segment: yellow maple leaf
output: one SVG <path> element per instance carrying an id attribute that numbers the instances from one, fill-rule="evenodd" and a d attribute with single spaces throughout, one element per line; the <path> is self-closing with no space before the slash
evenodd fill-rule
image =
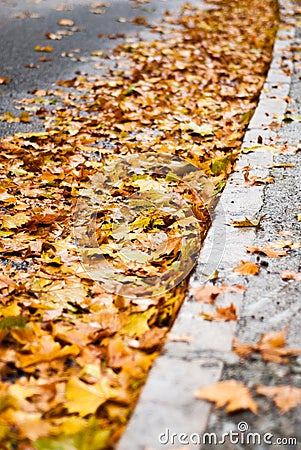
<path id="1" fill-rule="evenodd" d="M 85 383 L 74 376 L 67 382 L 66 389 L 66 398 L 67 400 L 66 405 L 70 413 L 78 413 L 80 417 L 95 413 L 98 407 L 109 399 L 114 397 L 117 393 L 110 386 L 107 378 L 102 378 L 98 383 L 91 385 Z"/>

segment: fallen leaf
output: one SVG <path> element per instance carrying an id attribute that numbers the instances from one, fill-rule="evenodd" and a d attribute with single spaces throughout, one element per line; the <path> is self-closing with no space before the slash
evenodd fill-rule
<path id="1" fill-rule="evenodd" d="M 283 122 L 289 122 L 287 123 L 295 121 L 297 122 L 301 122 L 301 117 L 300 115 L 298 116 L 285 115 L 283 118 Z"/>
<path id="2" fill-rule="evenodd" d="M 213 285 L 203 285 L 195 289 L 194 287 L 191 291 L 197 301 L 212 304 L 214 303 L 216 297 L 223 291 L 222 287 Z"/>
<path id="3" fill-rule="evenodd" d="M 60 40 L 62 39 L 62 35 L 57 34 L 53 33 L 46 33 L 46 35 L 45 35 L 47 39 L 54 40 Z"/>
<path id="4" fill-rule="evenodd" d="M 101 50 L 94 50 L 96 51 L 92 51 L 91 54 L 92 56 L 96 56 L 100 57 L 104 55 L 102 54 L 105 53 Z"/>
<path id="5" fill-rule="evenodd" d="M 293 280 L 299 282 L 301 281 L 301 272 L 298 272 L 286 270 L 286 271 L 281 272 L 281 278 L 285 281 Z"/>
<path id="6" fill-rule="evenodd" d="M 19 117 L 19 121 L 25 123 L 29 123 L 31 121 L 30 114 L 24 111 L 22 112 L 21 113 Z"/>
<path id="7" fill-rule="evenodd" d="M 63 26 L 71 27 L 75 25 L 75 22 L 73 20 L 69 19 L 61 19 L 58 21 L 58 25 Z"/>
<path id="8" fill-rule="evenodd" d="M 0 78 L 0 85 L 5 85 L 9 83 L 10 82 L 10 78 L 8 77 L 3 77 L 5 78 Z"/>
<path id="9" fill-rule="evenodd" d="M 37 65 L 39 64 L 29 63 L 25 65 L 26 68 L 30 68 L 37 69 L 41 66 Z"/>
<path id="10" fill-rule="evenodd" d="M 30 219 L 30 218 L 31 217 L 24 213 L 20 212 L 12 216 L 6 215 L 3 220 L 2 223 L 2 228 L 15 229 L 21 227 L 27 223 Z"/>
<path id="11" fill-rule="evenodd" d="M 95 413 L 95 412 L 100 405 L 104 403 L 110 398 L 114 397 L 115 393 L 110 386 L 108 379 L 103 377 L 100 381 L 94 384 L 90 385 L 73 376 L 67 383 L 66 388 L 66 407 L 70 413 L 78 413 L 80 417 Z"/>
<path id="12" fill-rule="evenodd" d="M 213 159 L 211 163 L 211 172 L 212 174 L 217 176 L 223 173 L 230 173 L 231 171 L 231 164 L 230 160 L 228 156 L 225 157 Z"/>
<path id="13" fill-rule="evenodd" d="M 101 8 L 93 8 L 95 9 L 90 9 L 90 13 L 95 14 L 101 14 L 101 15 L 105 13 L 106 11 L 105 9 Z"/>
<path id="14" fill-rule="evenodd" d="M 125 23 L 129 21 L 127 18 L 123 17 L 120 17 L 116 19 L 116 21 L 121 23 Z"/>
<path id="15" fill-rule="evenodd" d="M 181 127 L 182 130 L 186 131 L 190 131 L 193 133 L 199 134 L 201 136 L 209 136 L 214 135 L 214 130 L 212 126 L 213 125 L 207 124 L 199 125 L 192 121 L 191 122 L 184 124 Z"/>
<path id="16" fill-rule="evenodd" d="M 236 307 L 231 303 L 232 304 L 228 307 L 223 308 L 221 307 L 217 307 L 216 309 L 217 313 L 204 313 L 206 312 L 201 313 L 201 315 L 205 320 L 214 321 L 212 320 L 229 321 L 237 320 L 236 309 Z"/>
<path id="17" fill-rule="evenodd" d="M 286 250 L 275 250 L 272 248 L 268 246 L 259 247 L 247 246 L 246 248 L 249 253 L 258 253 L 263 254 L 269 257 L 274 258 L 278 258 L 282 256 L 286 256 L 288 254 Z"/>
<path id="18" fill-rule="evenodd" d="M 169 332 L 167 335 L 167 340 L 171 342 L 181 342 L 188 343 L 192 342 L 193 339 L 192 336 L 184 334 L 182 335 L 177 335 Z"/>
<path id="19" fill-rule="evenodd" d="M 227 381 L 222 381 L 210 386 L 204 387 L 200 389 L 195 393 L 195 397 L 199 399 L 204 399 L 214 403 L 216 408 L 226 407 L 226 412 L 233 412 L 241 410 L 249 410 L 256 414 L 257 414 L 258 407 L 256 403 L 253 399 L 248 388 L 244 384 L 239 382 L 235 380 L 225 380 Z"/>
<path id="20" fill-rule="evenodd" d="M 233 269 L 232 270 L 240 275 L 254 275 L 258 274 L 259 270 L 259 267 L 254 263 L 250 261 L 240 261 L 240 265 Z"/>
<path id="21" fill-rule="evenodd" d="M 252 346 L 252 345 L 239 342 L 239 341 L 234 337 L 232 341 L 232 350 L 241 357 L 246 357 L 253 353 L 257 348 L 256 346 Z"/>
<path id="22" fill-rule="evenodd" d="M 254 186 L 271 183 L 274 183 L 275 179 L 271 176 L 261 177 L 257 176 L 253 176 L 249 177 L 249 172 L 248 170 L 244 172 L 244 177 L 246 184 L 250 186 Z"/>
<path id="23" fill-rule="evenodd" d="M 34 49 L 35 51 L 42 52 L 53 52 L 53 47 L 49 46 L 44 46 L 36 45 Z"/>
<path id="24" fill-rule="evenodd" d="M 245 290 L 245 286 L 239 285 L 235 285 L 231 286 L 223 284 L 222 285 L 218 285 L 204 284 L 199 287 L 193 288 L 192 287 L 191 292 L 194 296 L 197 301 L 212 304 L 214 303 L 216 297 L 222 293 L 230 293 L 241 292 Z"/>
<path id="25" fill-rule="evenodd" d="M 259 386 L 256 388 L 256 392 L 261 395 L 267 397 L 272 398 L 276 405 L 280 410 L 282 414 L 287 412 L 301 403 L 301 389 L 294 386 L 284 385 L 279 385 L 277 386 Z"/>
<path id="26" fill-rule="evenodd" d="M 277 149 L 278 148 L 273 146 L 267 145 L 253 145 L 255 146 L 247 147 L 242 149 L 242 153 L 259 152 L 267 152 L 274 153 Z"/>
<path id="27" fill-rule="evenodd" d="M 48 58 L 44 56 L 40 56 L 42 57 L 39 57 L 39 61 L 44 62 L 49 62 L 53 61 L 53 58 Z"/>
<path id="28" fill-rule="evenodd" d="M 286 340 L 285 339 L 287 331 L 287 329 L 284 329 L 278 332 L 270 332 L 262 335 L 258 343 L 258 347 L 266 346 L 275 348 L 282 347 L 286 344 Z"/>
<path id="29" fill-rule="evenodd" d="M 230 223 L 235 227 L 258 227 L 260 223 L 260 219 L 258 220 L 254 219 L 250 219 L 246 217 L 245 219 L 239 220 L 234 220 Z"/>
<path id="30" fill-rule="evenodd" d="M 276 363 L 284 363 L 288 362 L 288 356 L 293 356 L 297 355 L 301 353 L 301 349 L 285 349 L 286 343 L 285 337 L 287 332 L 287 328 L 278 332 L 272 332 L 262 335 L 260 339 L 256 345 L 252 345 L 246 344 L 241 343 L 234 338 L 233 341 L 233 351 L 242 357 L 247 357 L 254 352 L 259 352 L 264 360 L 269 361 Z"/>

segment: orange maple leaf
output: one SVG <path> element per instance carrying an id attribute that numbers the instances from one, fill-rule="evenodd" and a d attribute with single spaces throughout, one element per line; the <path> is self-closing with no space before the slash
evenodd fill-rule
<path id="1" fill-rule="evenodd" d="M 233 351 L 241 357 L 248 357 L 252 353 L 256 351 L 261 353 L 264 360 L 273 362 L 278 363 L 284 363 L 288 362 L 287 356 L 293 356 L 301 353 L 301 349 L 285 349 L 286 343 L 285 337 L 287 332 L 287 328 L 278 332 L 272 332 L 263 334 L 257 344 L 258 345 L 252 345 L 241 343 L 235 338 L 233 340 Z"/>
<path id="2" fill-rule="evenodd" d="M 301 389 L 293 386 L 285 385 L 280 385 L 276 386 L 257 386 L 256 390 L 258 394 L 274 399 L 273 400 L 282 413 L 285 413 L 296 406 L 301 403 Z"/>
<path id="3" fill-rule="evenodd" d="M 239 274 L 240 275 L 256 275 L 259 271 L 259 267 L 254 263 L 250 261 L 240 261 L 240 265 L 234 268 L 233 271 Z"/>
<path id="4" fill-rule="evenodd" d="M 217 383 L 213 385 L 207 386 L 200 389 L 195 393 L 195 397 L 199 399 L 204 399 L 214 403 L 216 408 L 226 407 L 226 412 L 234 412 L 240 410 L 249 410 L 256 414 L 258 409 L 258 406 L 251 396 L 250 391 L 244 384 L 235 380 L 225 380 Z"/>
<path id="5" fill-rule="evenodd" d="M 220 307 L 217 307 L 217 313 L 204 313 L 206 312 L 201 313 L 201 315 L 205 320 L 209 320 L 210 321 L 215 320 L 228 321 L 237 320 L 236 309 L 236 307 L 231 302 L 230 306 L 224 308 Z"/>

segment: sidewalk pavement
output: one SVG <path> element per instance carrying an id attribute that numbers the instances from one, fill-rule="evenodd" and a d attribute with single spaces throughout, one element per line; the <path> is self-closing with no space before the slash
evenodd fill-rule
<path id="1" fill-rule="evenodd" d="M 246 134 L 241 155 L 235 171 L 230 178 L 215 211 L 215 217 L 201 253 L 198 265 L 190 281 L 190 288 L 199 286 L 206 281 L 206 275 L 218 269 L 218 284 L 234 285 L 243 284 L 246 288 L 245 292 L 226 293 L 218 297 L 217 306 L 227 306 L 234 303 L 239 318 L 238 322 L 209 322 L 200 317 L 200 312 L 213 307 L 199 303 L 189 294 L 171 331 L 176 336 L 190 335 L 192 342 L 168 342 L 153 368 L 132 418 L 118 446 L 118 450 L 151 450 L 175 448 L 213 448 L 213 444 L 198 447 L 185 437 L 181 444 L 180 432 L 190 436 L 207 432 L 215 433 L 221 437 L 224 432 L 237 431 L 237 423 L 244 422 L 249 432 L 273 435 L 273 442 L 280 438 L 277 448 L 301 448 L 301 405 L 282 415 L 271 400 L 257 395 L 255 399 L 259 406 L 258 415 L 248 412 L 241 412 L 230 415 L 220 410 L 211 411 L 210 403 L 195 399 L 194 392 L 200 388 L 224 380 L 234 379 L 243 383 L 252 389 L 258 385 L 289 385 L 301 387 L 301 356 L 290 360 L 286 365 L 263 361 L 259 354 L 242 361 L 232 350 L 232 339 L 234 335 L 239 341 L 255 345 L 262 334 L 287 328 L 287 348 L 301 348 L 301 294 L 300 275 L 290 279 L 282 274 L 286 271 L 301 273 L 300 247 L 288 243 L 286 256 L 273 258 L 260 254 L 251 254 L 246 251 L 247 246 L 263 247 L 272 245 L 276 241 L 285 240 L 297 243 L 301 241 L 300 149 L 301 121 L 301 17 L 297 12 L 301 12 L 300 3 L 280 0 L 281 22 L 274 48 L 272 64 L 257 107 Z M 238 266 L 241 260 L 255 262 L 260 269 L 257 275 L 240 276 L 230 269 Z M 258 450 L 272 448 L 268 442 L 245 444 L 227 442 L 214 448 Z M 259 227 L 233 227 L 230 222 L 246 218 L 260 220 Z M 254 177 L 273 177 L 273 183 L 250 186 L 245 179 Z M 291 436 L 299 442 L 288 443 Z M 176 437 L 173 444 L 171 437 L 174 432 Z"/>

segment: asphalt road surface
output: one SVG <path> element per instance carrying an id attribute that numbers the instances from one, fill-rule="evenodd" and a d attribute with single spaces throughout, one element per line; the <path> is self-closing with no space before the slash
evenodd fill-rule
<path id="1" fill-rule="evenodd" d="M 0 78 L 10 78 L 10 83 L 0 85 L 0 114 L 9 111 L 17 115 L 15 99 L 21 99 L 28 96 L 36 89 L 51 89 L 56 81 L 72 78 L 80 73 L 98 73 L 105 70 L 100 66 L 109 62 L 103 57 L 119 44 L 128 39 L 154 39 L 159 35 L 152 33 L 151 29 L 143 26 L 136 25 L 131 21 L 138 16 L 144 16 L 149 24 L 158 23 L 164 16 L 165 11 L 169 10 L 172 14 L 178 11 L 185 2 L 181 0 L 118 0 L 96 1 L 65 0 L 61 3 L 57 0 L 0 0 Z M 34 117 L 30 124 L 0 122 L 0 135 L 3 136 L 17 132 L 38 130 L 42 125 L 42 121 Z M 36 46 L 44 47 L 51 46 L 54 51 L 48 52 L 35 50 Z M 58 23 L 62 20 L 73 21 L 73 25 L 63 25 Z M 90 55 L 100 49 L 103 53 L 102 57 Z M 48 39 L 46 34 L 52 34 L 62 39 Z M 191 4 L 202 5 L 202 0 L 193 0 Z M 113 39 L 106 36 L 117 34 L 123 37 Z M 39 59 L 46 58 L 44 62 Z"/>

